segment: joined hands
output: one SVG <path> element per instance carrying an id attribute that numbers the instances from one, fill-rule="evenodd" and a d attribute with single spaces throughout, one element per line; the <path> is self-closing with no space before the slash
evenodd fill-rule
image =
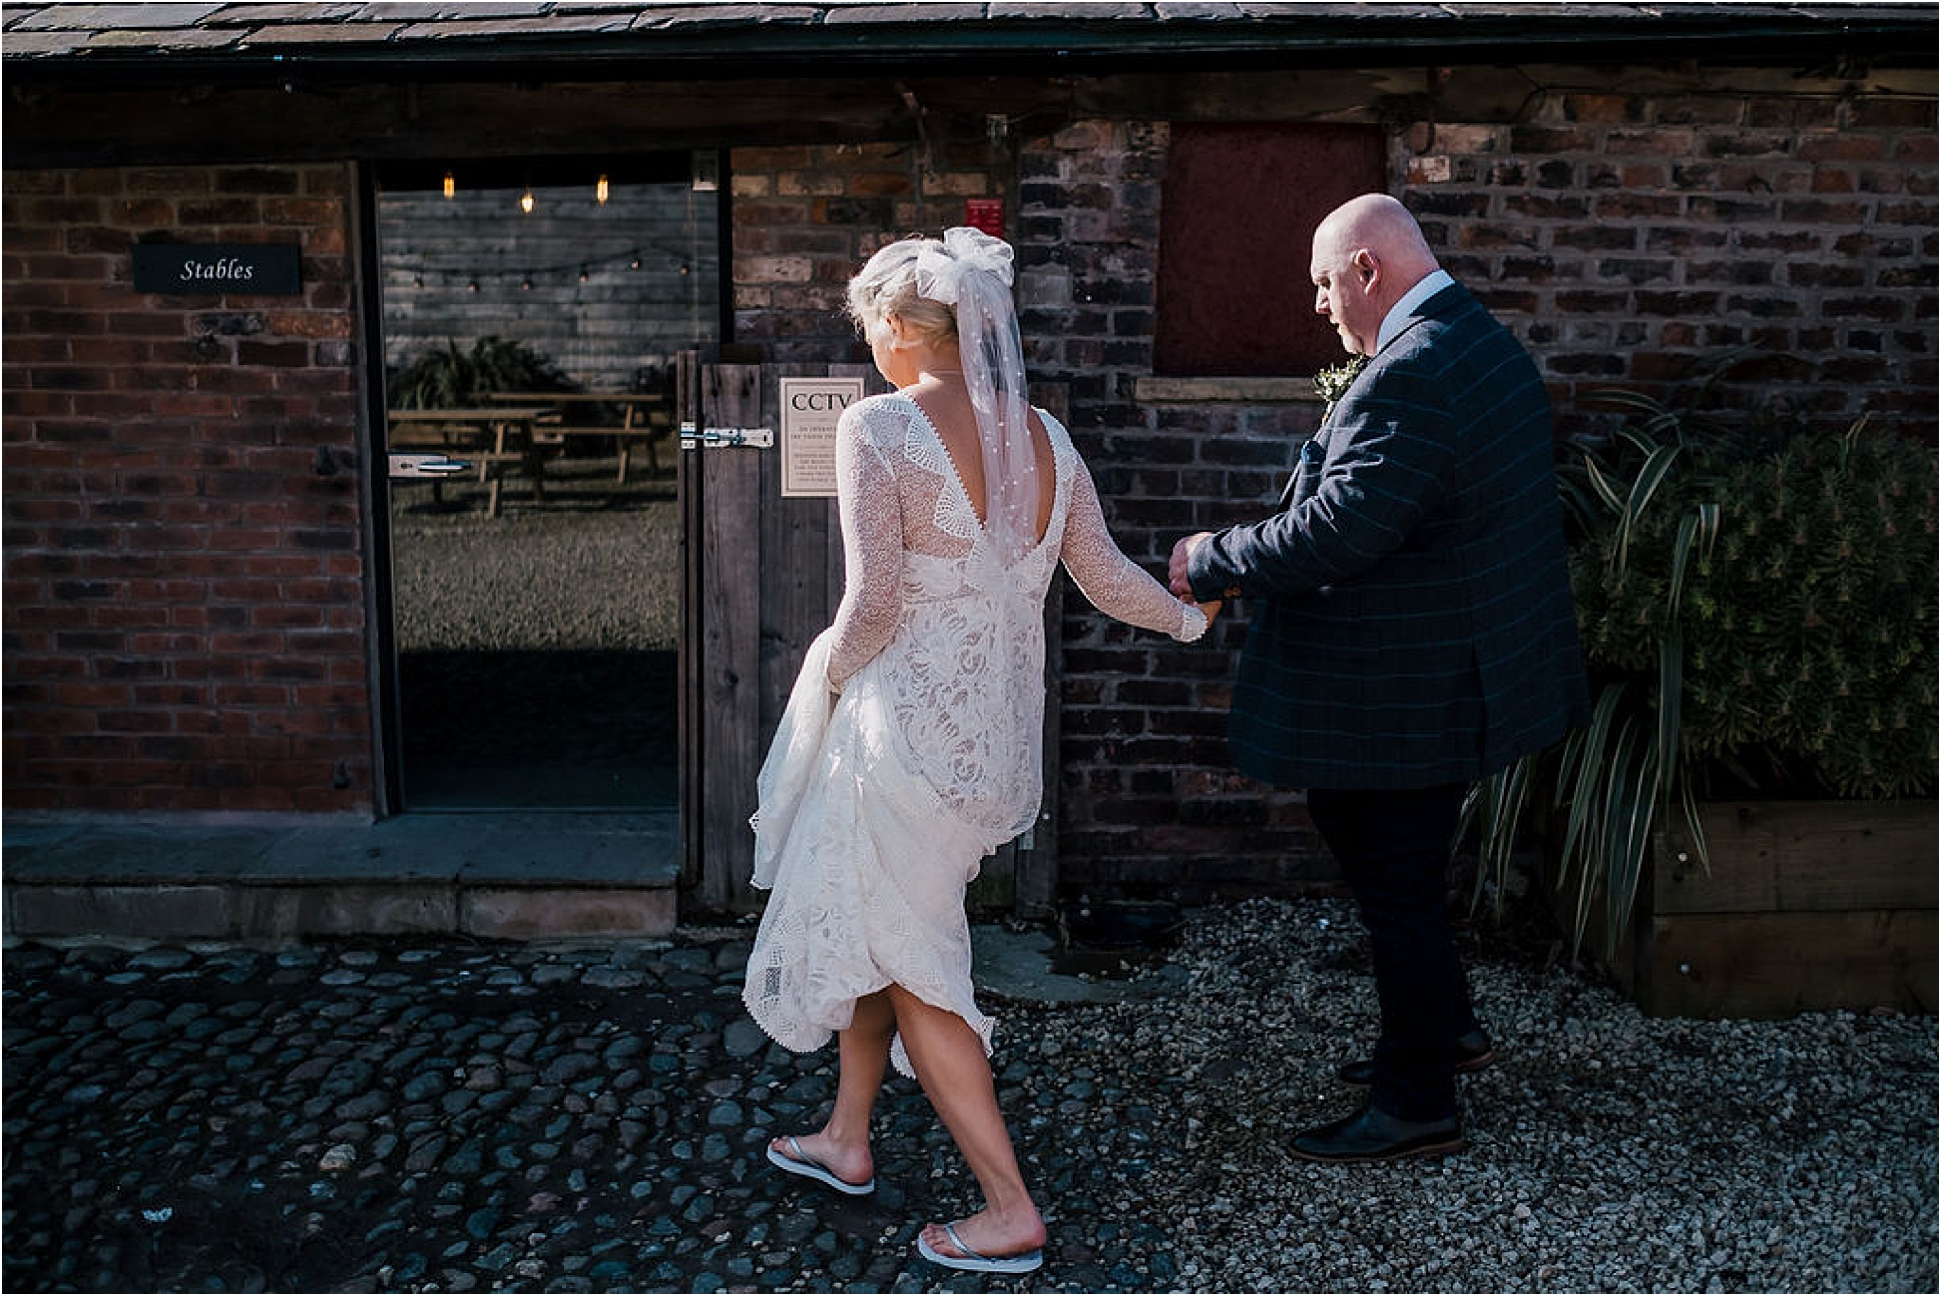
<path id="1" fill-rule="evenodd" d="M 1176 543 L 1169 560 L 1168 578 L 1170 591 L 1183 602 L 1195 603 L 1206 615 L 1210 624 L 1216 619 L 1223 605 L 1223 600 L 1202 601 L 1197 598 L 1188 577 L 1188 566 L 1192 553 L 1211 536 L 1211 532 L 1201 532 L 1183 538 Z"/>

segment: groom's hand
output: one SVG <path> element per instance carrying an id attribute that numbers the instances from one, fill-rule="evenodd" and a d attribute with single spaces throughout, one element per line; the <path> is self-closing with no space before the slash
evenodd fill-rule
<path id="1" fill-rule="evenodd" d="M 1183 538 L 1176 543 L 1169 560 L 1169 586 L 1174 596 L 1187 600 L 1194 600 L 1194 594 L 1188 576 L 1188 566 L 1191 555 L 1202 543 L 1211 538 L 1211 532 L 1201 532 Z"/>

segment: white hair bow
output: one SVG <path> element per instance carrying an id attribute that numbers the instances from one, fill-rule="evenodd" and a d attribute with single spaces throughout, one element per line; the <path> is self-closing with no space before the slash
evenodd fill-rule
<path id="1" fill-rule="evenodd" d="M 919 252 L 915 262 L 916 287 L 919 296 L 952 306 L 959 302 L 966 276 L 973 272 L 989 274 L 1008 289 L 1013 281 L 1013 250 L 1007 242 L 972 227 L 954 227 L 943 232 L 942 247 L 927 246 Z"/>

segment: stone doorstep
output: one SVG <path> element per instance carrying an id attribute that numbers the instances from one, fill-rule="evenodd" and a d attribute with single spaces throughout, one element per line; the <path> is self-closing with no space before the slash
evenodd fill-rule
<path id="1" fill-rule="evenodd" d="M 630 886 L 551 885 L 533 879 L 520 886 L 480 886 L 373 881 L 286 883 L 249 881 L 50 883 L 10 880 L 4 889 L 5 931 L 10 938 L 100 936 L 160 939 L 263 939 L 332 936 L 462 936 L 519 941 L 565 938 L 665 938 L 675 931 L 678 893 L 672 881 Z"/>
<path id="2" fill-rule="evenodd" d="M 435 934 L 507 939 L 666 937 L 676 924 L 680 845 L 676 815 L 511 814 L 401 816 L 373 824 L 269 827 L 167 826 L 7 827 L 4 898 L 5 934 L 15 937 L 101 935 L 163 939 Z"/>

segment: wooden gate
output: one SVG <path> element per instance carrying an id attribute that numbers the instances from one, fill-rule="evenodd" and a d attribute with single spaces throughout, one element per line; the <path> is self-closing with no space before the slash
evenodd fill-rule
<path id="1" fill-rule="evenodd" d="M 756 776 L 810 642 L 832 621 L 843 589 L 843 557 L 836 500 L 782 496 L 780 377 L 863 376 L 869 391 L 884 390 L 870 365 L 707 363 L 690 351 L 677 366 L 678 423 L 701 435 L 684 439 L 679 472 L 682 543 L 680 699 L 683 902 L 692 909 L 719 916 L 758 911 L 763 897 L 751 884 Z M 1048 602 L 1046 799 L 1037 828 L 987 861 L 969 900 L 976 910 L 1041 917 L 1049 912 L 1056 890 L 1057 629 L 1060 577 Z M 707 430 L 766 429 L 775 437 L 771 447 L 751 443 L 761 438 L 704 437 Z M 1042 404 L 1063 394 L 1033 392 Z"/>

